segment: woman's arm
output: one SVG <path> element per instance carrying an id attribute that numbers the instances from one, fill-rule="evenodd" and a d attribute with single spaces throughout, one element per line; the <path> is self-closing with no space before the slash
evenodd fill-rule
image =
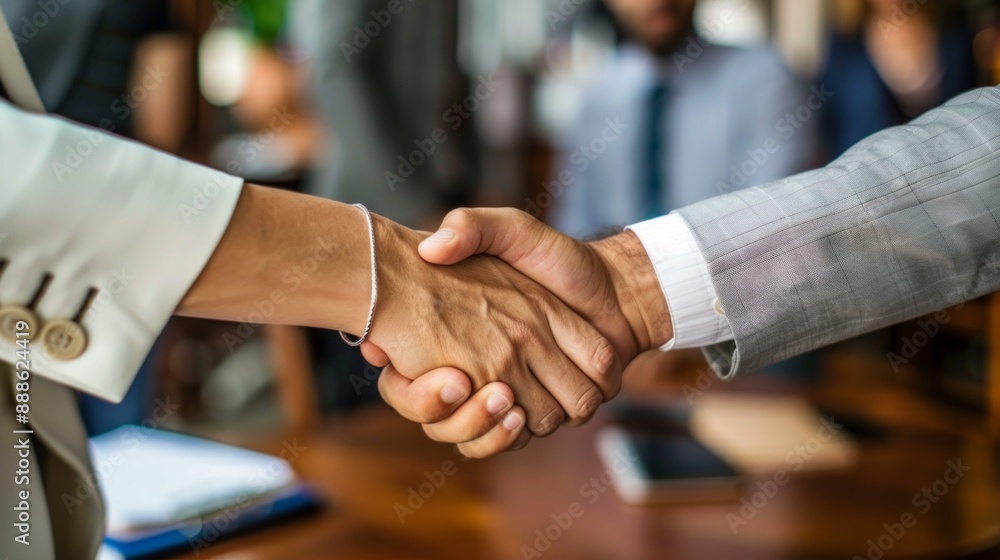
<path id="1" fill-rule="evenodd" d="M 364 330 L 370 299 L 370 268 L 368 231 L 361 210 L 352 206 L 315 197 L 254 185 L 245 185 L 226 231 L 211 258 L 177 308 L 178 315 L 252 323 L 291 324 L 360 333 Z"/>
<path id="2" fill-rule="evenodd" d="M 400 373 L 413 379 L 432 369 L 453 366 L 472 375 L 474 389 L 496 380 L 510 383 L 518 402 L 526 409 L 528 426 L 537 434 L 548 434 L 565 420 L 576 422 L 587 420 L 598 404 L 618 390 L 607 373 L 619 366 L 610 344 L 595 329 L 537 284 L 492 258 L 475 258 L 457 266 L 441 267 L 424 263 L 415 250 L 423 236 L 378 216 L 374 215 L 379 297 L 369 340 L 384 350 Z M 336 202 L 247 184 L 243 190 L 227 230 L 204 269 L 177 309 L 178 314 L 243 322 L 293 324 L 362 333 L 370 304 L 370 267 L 368 230 L 360 209 Z"/>
<path id="3" fill-rule="evenodd" d="M 237 321 L 307 325 L 361 334 L 368 314 L 370 277 L 368 234 L 360 209 L 329 201 L 255 186 L 242 186 L 242 180 L 56 117 L 28 114 L 0 101 L 0 170 L 4 171 L 0 203 L 0 326 L 18 324 L 10 319 L 25 310 L 34 315 L 31 372 L 110 400 L 119 400 L 130 385 L 138 366 L 172 313 Z M 453 366 L 471 375 L 475 390 L 500 379 L 508 383 L 527 412 L 527 425 L 537 433 L 549 433 L 567 417 L 576 422 L 587 418 L 601 400 L 616 390 L 608 371 L 618 367 L 609 343 L 550 293 L 499 261 L 482 256 L 448 268 L 423 263 L 416 251 L 421 235 L 374 215 L 380 295 L 369 340 L 384 350 L 400 373 L 412 379 L 438 367 Z M 13 332 L 0 334 L 1 360 L 14 362 L 19 348 Z M 45 333 L 52 325 L 61 325 L 61 332 Z"/>

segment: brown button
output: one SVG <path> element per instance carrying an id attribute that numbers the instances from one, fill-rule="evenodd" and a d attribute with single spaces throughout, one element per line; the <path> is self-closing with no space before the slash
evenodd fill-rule
<path id="1" fill-rule="evenodd" d="M 42 341 L 46 350 L 53 358 L 61 360 L 71 360 L 79 356 L 85 349 L 88 343 L 86 332 L 80 325 L 73 321 L 66 319 L 55 319 L 47 322 L 42 331 Z"/>
<path id="2" fill-rule="evenodd" d="M 14 342 L 18 341 L 17 332 L 28 332 L 28 340 L 34 339 L 38 333 L 39 327 L 39 322 L 35 313 L 26 307 L 19 305 L 4 305 L 0 307 L 0 336 Z M 24 341 L 24 336 L 19 339 Z"/>

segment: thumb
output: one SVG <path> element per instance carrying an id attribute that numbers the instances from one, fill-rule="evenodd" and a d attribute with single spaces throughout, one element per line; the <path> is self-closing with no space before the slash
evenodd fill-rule
<path id="1" fill-rule="evenodd" d="M 461 208 L 449 212 L 438 230 L 419 245 L 419 254 L 427 262 L 444 265 L 453 264 L 476 254 L 484 253 L 498 257 L 515 266 L 533 251 L 542 250 L 548 227 L 523 212 L 510 208 L 483 208 L 477 209 Z"/>

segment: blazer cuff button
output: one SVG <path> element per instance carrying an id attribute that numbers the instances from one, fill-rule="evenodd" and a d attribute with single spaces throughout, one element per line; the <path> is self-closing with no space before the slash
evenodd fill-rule
<path id="1" fill-rule="evenodd" d="M 38 332 L 39 321 L 35 313 L 26 307 L 19 305 L 6 305 L 0 306 L 0 336 L 12 342 L 18 342 L 17 332 L 28 332 L 28 340 L 34 339 Z M 27 329 L 17 329 L 20 322 L 26 323 Z"/>
<path id="2" fill-rule="evenodd" d="M 45 349 L 49 355 L 58 360 L 72 360 L 82 354 L 86 347 L 88 341 L 86 331 L 76 322 L 66 319 L 55 319 L 48 322 L 42 330 L 41 339 Z"/>

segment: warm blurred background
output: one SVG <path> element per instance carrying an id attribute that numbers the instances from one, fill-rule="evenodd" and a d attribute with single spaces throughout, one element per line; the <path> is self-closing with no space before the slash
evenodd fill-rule
<path id="1" fill-rule="evenodd" d="M 103 0 L 92 64 L 67 92 L 55 111 L 93 125 L 111 118 L 115 131 L 250 180 L 366 206 L 414 228 L 431 229 L 449 209 L 463 205 L 518 207 L 577 237 L 596 235 L 712 196 L 754 186 L 824 164 L 870 133 L 908 121 L 962 91 L 1000 81 L 1000 2 L 987 0 Z M 800 357 L 728 385 L 712 378 L 698 351 L 646 354 L 631 366 L 615 412 L 599 415 L 597 426 L 640 410 L 685 410 L 707 393 L 746 392 L 804 396 L 825 415 L 844 420 L 862 450 L 861 462 L 842 472 L 795 482 L 742 530 L 732 530 L 726 514 L 740 515 L 741 502 L 635 509 L 608 494 L 581 518 L 588 528 L 570 530 L 538 555 L 563 558 L 704 558 L 948 557 L 974 553 L 1000 544 L 1000 478 L 996 440 L 1000 432 L 1000 298 L 995 296 Z M 537 538 L 601 468 L 594 450 L 594 426 L 534 443 L 524 452 L 462 468 L 455 481 L 409 523 L 397 521 L 393 506 L 406 501 L 427 470 L 454 456 L 394 419 L 377 397 L 377 371 L 331 333 L 260 325 L 272 303 L 263 301 L 239 324 L 177 319 L 169 325 L 122 406 L 87 399 L 83 411 L 93 436 L 128 422 L 193 433 L 275 451 L 292 433 L 311 443 L 295 467 L 329 491 L 330 509 L 312 529 L 293 529 L 298 549 L 279 531 L 227 542 L 207 552 L 222 555 L 259 546 L 242 558 L 272 558 L 291 546 L 295 557 L 530 558 Z M 966 480 L 902 538 L 871 548 L 918 494 L 957 456 L 973 466 Z M 33 3 L 4 2 L 16 34 L 32 22 Z M 305 268 L 286 273 L 284 290 L 295 290 Z M 52 63 L 26 52 L 29 66 Z M 397 471 L 371 464 L 398 461 Z"/>

